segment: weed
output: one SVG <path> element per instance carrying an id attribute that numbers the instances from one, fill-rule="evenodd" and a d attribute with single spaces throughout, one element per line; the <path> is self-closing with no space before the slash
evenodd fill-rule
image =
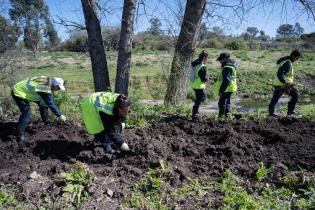
<path id="1" fill-rule="evenodd" d="M 93 178 L 93 174 L 83 163 L 79 162 L 77 162 L 76 168 L 73 169 L 69 172 L 61 172 L 60 177 L 65 181 L 66 185 L 67 186 L 64 186 L 62 190 L 63 194 L 62 195 L 69 201 L 77 207 L 79 207 L 84 200 L 89 196 L 89 193 L 88 188 L 91 183 Z"/>
<path id="2" fill-rule="evenodd" d="M 160 167 L 156 169 L 149 169 L 148 173 L 131 187 L 131 192 L 123 201 L 121 206 L 124 208 L 149 209 L 170 209 L 170 206 L 166 202 L 167 195 L 163 188 L 166 181 L 167 176 L 171 170 L 165 161 L 160 160 Z"/>
<path id="3" fill-rule="evenodd" d="M 259 165 L 258 169 L 256 173 L 256 178 L 258 182 L 260 182 L 265 178 L 267 174 L 271 173 L 273 169 L 271 168 L 266 168 L 263 162 L 260 162 Z"/>
<path id="4" fill-rule="evenodd" d="M 7 188 L 3 185 L 0 185 L 0 208 L 5 208 L 10 207 L 16 203 L 17 202 L 14 195 L 10 190 L 6 189 Z"/>

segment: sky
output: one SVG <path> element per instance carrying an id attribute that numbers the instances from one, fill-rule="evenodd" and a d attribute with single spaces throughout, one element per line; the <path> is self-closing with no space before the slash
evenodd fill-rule
<path id="1" fill-rule="evenodd" d="M 302 6 L 294 0 L 260 0 L 248 0 L 253 8 L 246 12 L 241 20 L 235 13 L 234 10 L 228 8 L 212 9 L 217 7 L 209 4 L 207 8 L 214 17 L 209 19 L 205 13 L 204 20 L 210 30 L 214 26 L 224 27 L 226 35 L 239 35 L 245 31 L 247 27 L 252 26 L 256 27 L 260 30 L 264 30 L 268 36 L 275 37 L 277 28 L 282 24 L 290 24 L 294 25 L 298 21 L 305 30 L 305 33 L 315 32 L 315 20 L 311 18 L 302 10 Z M 179 27 L 176 23 L 181 12 L 178 12 L 179 5 L 184 4 L 186 0 L 145 0 L 145 5 L 140 4 L 138 7 L 138 13 L 135 26 L 135 32 L 146 31 L 150 26 L 149 19 L 153 17 L 157 17 L 161 20 L 163 29 L 171 27 L 173 30 L 178 32 Z M 84 25 L 84 18 L 80 0 L 44 0 L 50 9 L 51 17 L 56 22 L 60 22 L 59 17 L 63 19 L 79 23 Z M 120 26 L 121 15 L 122 15 L 123 0 L 102 0 L 100 6 L 107 9 L 101 16 L 101 21 L 102 25 L 111 26 Z M 64 40 L 69 36 L 69 29 L 59 24 L 54 23 L 60 37 Z M 227 0 L 215 1 L 210 2 L 218 2 L 230 5 L 234 5 L 240 0 Z M 274 2 L 262 5 L 255 2 L 269 2 Z M 10 7 L 7 2 L 6 8 Z M 222 20 L 227 18 L 228 21 Z"/>

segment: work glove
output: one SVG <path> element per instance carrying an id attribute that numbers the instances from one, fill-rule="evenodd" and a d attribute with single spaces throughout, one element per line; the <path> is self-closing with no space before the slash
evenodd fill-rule
<path id="1" fill-rule="evenodd" d="M 65 122 L 66 120 L 66 116 L 62 115 L 61 114 L 60 119 L 61 121 Z"/>
<path id="2" fill-rule="evenodd" d="M 130 150 L 128 144 L 127 143 L 123 143 L 121 146 L 121 150 L 124 151 L 129 151 Z"/>
<path id="3" fill-rule="evenodd" d="M 126 124 L 125 123 L 121 123 L 121 127 L 123 131 L 124 130 L 126 126 Z"/>

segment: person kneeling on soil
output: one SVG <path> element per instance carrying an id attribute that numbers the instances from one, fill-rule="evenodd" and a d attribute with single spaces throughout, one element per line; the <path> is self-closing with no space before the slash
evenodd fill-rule
<path id="1" fill-rule="evenodd" d="M 228 53 L 221 53 L 217 59 L 218 62 L 220 62 L 222 70 L 220 75 L 218 77 L 215 85 L 213 86 L 217 87 L 217 92 L 219 92 L 219 94 L 220 98 L 218 103 L 219 109 L 219 118 L 221 118 L 225 116 L 229 113 L 231 105 L 231 100 L 230 102 L 231 96 L 232 94 L 237 91 L 236 72 L 236 63 L 232 60 L 230 58 L 230 54 Z"/>
<path id="2" fill-rule="evenodd" d="M 53 113 L 63 121 L 66 121 L 66 117 L 62 114 L 56 105 L 54 101 L 52 92 L 61 90 L 65 91 L 64 82 L 61 78 L 53 77 L 41 76 L 27 79 L 19 82 L 13 86 L 12 92 L 12 96 L 19 108 L 22 113 L 19 119 L 17 129 L 17 139 L 19 146 L 23 147 L 25 144 L 25 140 L 24 135 L 26 126 L 30 120 L 32 114 L 31 109 L 29 102 L 35 102 L 39 106 L 40 114 L 42 119 L 45 124 L 49 124 L 51 122 L 48 115 L 48 106 Z"/>
<path id="3" fill-rule="evenodd" d="M 191 68 L 190 77 L 190 85 L 194 91 L 196 99 L 192 109 L 192 119 L 196 119 L 196 116 L 198 112 L 200 104 L 205 101 L 206 97 L 205 89 L 206 85 L 205 84 L 208 80 L 207 70 L 206 66 L 206 62 L 209 54 L 203 51 L 200 54 L 198 59 L 194 60 L 191 64 L 192 70 Z"/>
<path id="4" fill-rule="evenodd" d="M 125 96 L 121 94 L 117 94 L 109 92 L 97 92 L 83 99 L 82 106 L 83 119 L 87 130 L 89 134 L 94 134 L 97 141 L 100 140 L 103 142 L 103 147 L 106 153 L 112 153 L 116 152 L 112 149 L 110 141 L 112 141 L 119 145 L 122 151 L 129 151 L 129 148 L 122 138 L 115 130 L 115 124 L 120 123 L 124 121 L 126 117 L 131 105 L 131 101 Z"/>
<path id="5" fill-rule="evenodd" d="M 298 50 L 295 50 L 291 52 L 290 56 L 286 56 L 281 58 L 277 61 L 278 66 L 278 70 L 276 75 L 273 81 L 274 91 L 274 92 L 273 96 L 269 105 L 269 116 L 277 116 L 275 113 L 275 107 L 277 103 L 281 96 L 285 93 L 292 97 L 291 98 L 291 99 L 288 103 L 288 109 L 287 114 L 290 115 L 294 114 L 295 112 L 294 113 L 295 106 L 299 98 L 299 94 L 297 89 L 294 86 L 293 79 L 294 81 L 293 68 L 293 62 L 297 61 L 302 55 Z"/>

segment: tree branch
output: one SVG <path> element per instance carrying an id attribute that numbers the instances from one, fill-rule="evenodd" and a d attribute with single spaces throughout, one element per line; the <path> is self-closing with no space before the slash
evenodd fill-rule
<path id="1" fill-rule="evenodd" d="M 86 27 L 80 24 L 73 21 L 66 20 L 57 15 L 56 17 L 59 19 L 59 22 L 58 22 L 53 19 L 53 22 L 56 24 L 58 24 L 66 27 L 67 28 L 73 27 L 74 28 L 82 30 L 86 30 Z"/>

